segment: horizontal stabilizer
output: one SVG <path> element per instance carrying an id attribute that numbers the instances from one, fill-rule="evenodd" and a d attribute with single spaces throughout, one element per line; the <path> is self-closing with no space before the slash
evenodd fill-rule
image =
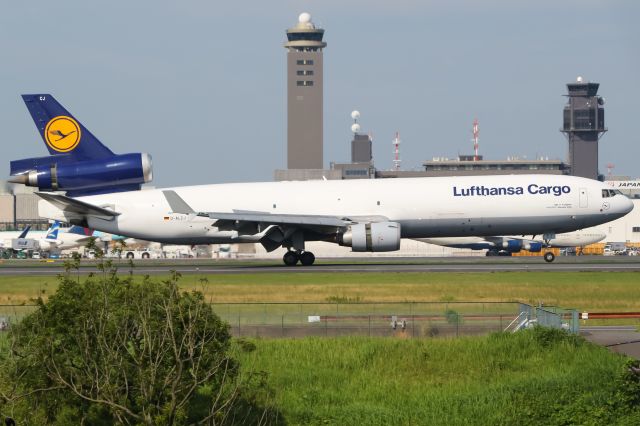
<path id="1" fill-rule="evenodd" d="M 106 218 L 113 218 L 121 214 L 120 213 L 84 202 L 64 195 L 58 194 L 40 192 L 36 192 L 36 194 L 45 200 L 64 212 L 72 213 L 87 216 L 96 216 Z"/>

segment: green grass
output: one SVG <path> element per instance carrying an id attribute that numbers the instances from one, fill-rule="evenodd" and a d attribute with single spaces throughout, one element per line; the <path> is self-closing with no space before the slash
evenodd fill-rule
<path id="1" fill-rule="evenodd" d="M 361 302 L 395 302 L 418 301 L 446 302 L 461 301 L 519 301 L 535 305 L 541 302 L 545 304 L 590 311 L 640 311 L 640 273 L 634 272 L 507 272 L 483 273 L 283 273 L 199 275 L 184 275 L 181 280 L 181 287 L 185 289 L 197 289 L 203 291 L 209 300 L 220 303 L 257 302 L 329 302 L 337 300 L 357 300 Z M 55 276 L 32 277 L 24 276 L 1 276 L 0 281 L 0 303 L 23 303 L 44 291 L 45 296 L 55 291 L 57 284 Z"/>
<path id="2" fill-rule="evenodd" d="M 499 334 L 481 338 L 463 338 L 455 340 L 344 338 L 331 339 L 313 338 L 297 340 L 253 340 L 255 351 L 241 354 L 242 369 L 267 372 L 268 384 L 275 392 L 275 407 L 282 412 L 287 424 L 396 425 L 421 424 L 427 425 L 570 424 L 636 424 L 640 418 L 640 409 L 634 411 L 623 404 L 625 396 L 620 394 L 620 379 L 626 359 L 578 338 L 553 330 L 531 330 L 515 334 Z"/>

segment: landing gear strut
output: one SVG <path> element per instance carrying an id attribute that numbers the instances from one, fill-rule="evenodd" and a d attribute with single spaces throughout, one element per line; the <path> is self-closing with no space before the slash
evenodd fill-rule
<path id="1" fill-rule="evenodd" d="M 299 262 L 304 266 L 311 266 L 315 260 L 315 255 L 311 252 L 305 251 L 303 252 L 290 250 L 285 253 L 283 257 L 283 261 L 286 266 L 295 266 Z"/>

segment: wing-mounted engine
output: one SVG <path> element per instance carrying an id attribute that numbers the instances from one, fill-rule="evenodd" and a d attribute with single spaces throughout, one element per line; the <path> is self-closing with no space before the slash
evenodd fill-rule
<path id="1" fill-rule="evenodd" d="M 140 153 L 132 153 L 112 156 L 98 159 L 80 160 L 67 155 L 57 155 L 46 157 L 24 159 L 11 162 L 11 182 L 24 184 L 28 186 L 37 187 L 42 191 L 66 191 L 69 196 L 86 195 L 107 192 L 116 192 L 140 189 L 140 185 L 152 181 L 152 163 L 150 154 Z"/>
<path id="2" fill-rule="evenodd" d="M 541 252 L 543 247 L 543 243 L 534 241 L 525 241 L 523 245 L 524 249 L 529 251 L 530 252 Z"/>
<path id="3" fill-rule="evenodd" d="M 544 245 L 540 242 L 523 240 L 515 239 L 510 239 L 503 242 L 501 247 L 506 251 L 512 253 L 517 253 L 524 249 L 532 252 L 540 252 Z"/>
<path id="4" fill-rule="evenodd" d="M 510 239 L 511 240 L 504 241 L 502 244 L 502 248 L 506 251 L 510 253 L 516 253 L 520 252 L 523 247 L 523 242 L 522 240 Z"/>
<path id="5" fill-rule="evenodd" d="M 399 223 L 393 222 L 373 222 L 371 223 L 359 223 L 353 224 L 348 227 L 347 231 L 340 235 L 339 234 L 338 243 L 343 246 L 352 247 L 352 252 L 383 252 L 399 250 L 401 237 L 401 227 Z"/>

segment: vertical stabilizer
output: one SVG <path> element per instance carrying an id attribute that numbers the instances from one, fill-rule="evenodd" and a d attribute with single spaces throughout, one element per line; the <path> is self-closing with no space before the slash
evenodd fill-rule
<path id="1" fill-rule="evenodd" d="M 33 94 L 29 95 L 21 95 L 48 150 L 51 155 L 68 154 L 77 160 L 100 159 L 110 157 L 115 154 L 105 146 L 58 102 L 49 94 Z"/>

